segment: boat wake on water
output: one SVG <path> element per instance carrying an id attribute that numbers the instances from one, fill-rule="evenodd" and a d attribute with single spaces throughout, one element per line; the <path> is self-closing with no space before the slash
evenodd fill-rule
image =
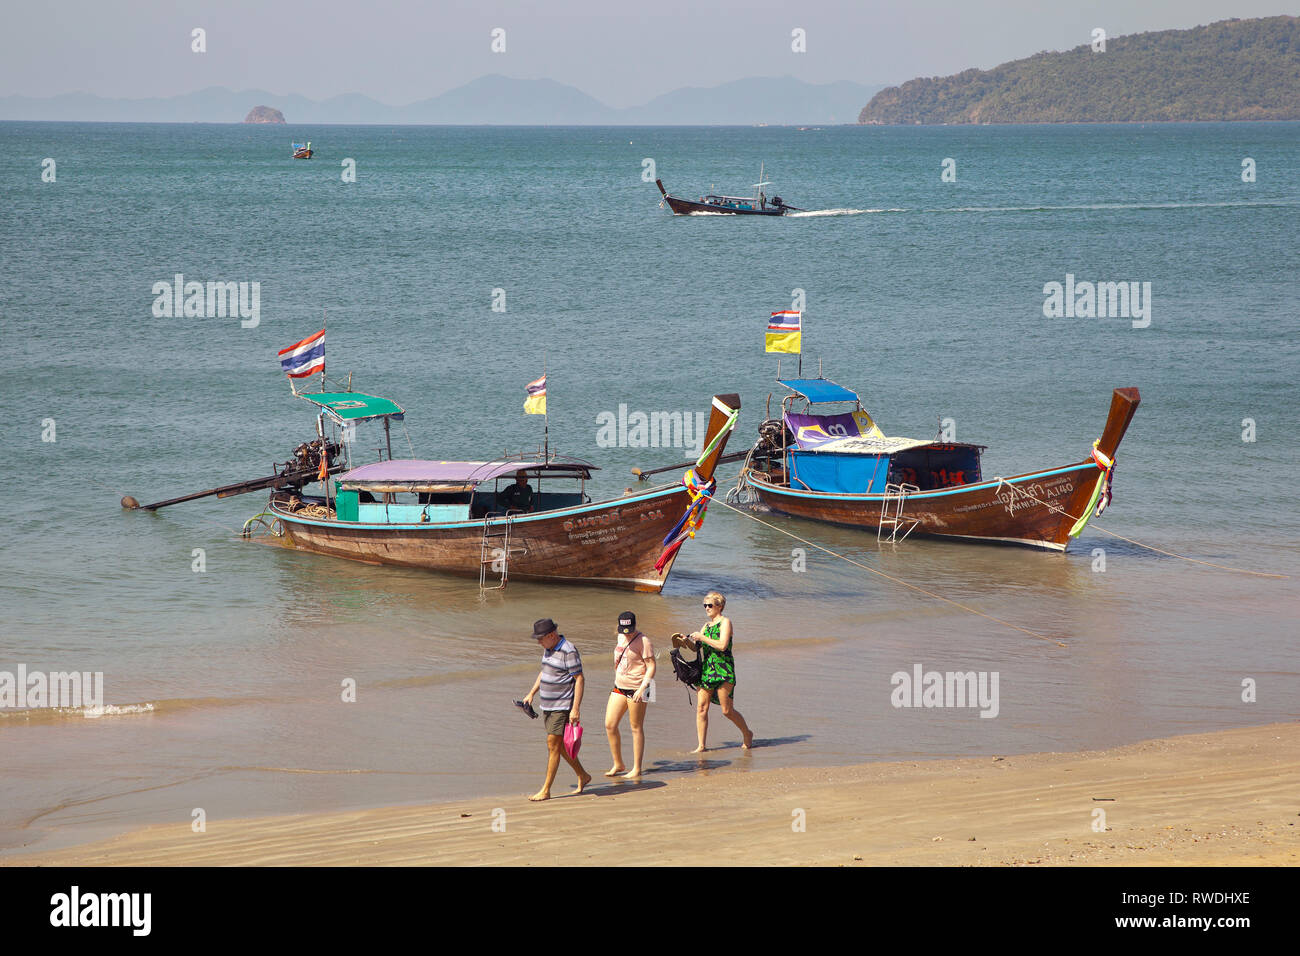
<path id="1" fill-rule="evenodd" d="M 914 211 L 929 213 L 969 213 L 1033 212 L 1133 210 L 1138 211 L 1168 209 L 1232 208 L 1239 207 L 1262 208 L 1289 208 L 1300 204 L 1286 201 L 1265 201 L 1261 202 L 1247 201 L 1235 202 L 1153 202 L 1109 203 L 1053 206 L 1039 205 L 996 207 L 959 207 L 926 209 Z"/>
<path id="2" fill-rule="evenodd" d="M 848 216 L 875 213 L 892 213 L 903 212 L 907 210 L 895 208 L 864 209 L 846 208 L 831 208 L 833 209 L 802 211 L 788 213 L 786 218 L 804 218 L 838 216 Z"/>
<path id="3" fill-rule="evenodd" d="M 1118 210 L 1136 210 L 1252 207 L 1251 208 L 1276 208 L 1293 207 L 1300 204 L 1282 201 L 1240 202 L 1135 203 L 1125 204 L 1121 203 L 1055 206 L 960 207 L 923 209 L 887 208 L 838 208 L 792 212 L 787 213 L 785 218 L 792 219 L 886 213 L 921 213 L 925 214 L 1047 212 Z M 717 213 L 695 212 L 690 215 L 721 215 Z"/>

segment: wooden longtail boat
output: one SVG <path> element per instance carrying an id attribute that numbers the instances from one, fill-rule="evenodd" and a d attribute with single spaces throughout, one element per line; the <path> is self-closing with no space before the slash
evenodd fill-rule
<path id="1" fill-rule="evenodd" d="M 792 394 L 782 401 L 782 418 L 764 422 L 737 486 L 740 500 L 756 500 L 776 513 L 874 530 L 878 538 L 897 542 L 911 533 L 970 541 L 1007 543 L 1060 551 L 1109 503 L 1115 453 L 1141 400 L 1137 388 L 1115 388 L 1105 428 L 1090 456 L 1077 463 L 1006 477 L 984 478 L 979 464 L 984 445 L 885 437 L 865 411 L 855 393 L 824 378 L 780 381 Z M 852 401 L 854 409 L 836 414 L 812 414 L 812 406 Z M 801 413 L 793 409 L 799 398 L 806 402 Z"/>
<path id="2" fill-rule="evenodd" d="M 786 204 L 779 196 L 775 196 L 769 201 L 762 189 L 772 183 L 762 181 L 762 166 L 760 172 L 760 182 L 754 184 L 755 193 L 753 197 L 740 197 L 712 194 L 700 197 L 697 202 L 668 194 L 660 178 L 655 180 L 665 202 L 675 215 L 708 214 L 724 214 L 780 216 L 793 211 L 804 211 Z"/>
<path id="3" fill-rule="evenodd" d="M 223 496 L 271 487 L 269 507 L 244 525 L 246 538 L 261 528 L 282 546 L 370 563 L 424 569 L 480 578 L 481 589 L 501 588 L 513 578 L 602 585 L 653 593 L 661 592 L 684 541 L 698 528 L 715 485 L 713 472 L 740 411 L 738 395 L 715 395 L 701 456 L 681 482 L 640 491 L 615 499 L 593 502 L 584 491 L 595 465 L 549 453 L 484 461 L 396 460 L 389 458 L 358 467 L 351 467 L 352 430 L 360 423 L 382 421 L 386 437 L 405 411 L 386 399 L 351 392 L 296 394 L 319 407 L 318 440 L 300 446 L 294 460 L 277 467 L 276 475 L 145 506 L 146 511 L 207 495 Z M 536 486 L 528 511 L 510 508 L 502 482 L 522 475 Z M 307 495 L 304 488 L 321 481 L 322 493 Z M 325 428 L 337 429 L 340 441 L 331 440 Z M 128 497 L 123 507 L 142 507 Z"/>
<path id="4" fill-rule="evenodd" d="M 311 159 L 314 153 L 309 141 L 307 144 L 292 143 L 293 159 Z"/>

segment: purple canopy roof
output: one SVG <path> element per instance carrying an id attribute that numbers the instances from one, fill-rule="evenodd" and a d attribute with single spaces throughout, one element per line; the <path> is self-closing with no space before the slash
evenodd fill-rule
<path id="1" fill-rule="evenodd" d="M 412 482 L 417 483 L 477 483 L 516 473 L 521 470 L 588 470 L 594 467 L 584 462 L 572 461 L 565 462 L 515 461 L 441 461 L 408 459 L 377 462 L 354 469 L 340 476 L 339 480 L 346 484 L 379 482 L 392 483 Z"/>

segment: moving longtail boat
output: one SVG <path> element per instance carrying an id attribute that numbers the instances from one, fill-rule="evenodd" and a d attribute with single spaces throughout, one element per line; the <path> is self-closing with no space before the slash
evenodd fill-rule
<path id="1" fill-rule="evenodd" d="M 1078 463 L 1007 477 L 985 478 L 980 470 L 983 445 L 886 437 L 863 408 L 856 393 L 824 378 L 783 380 L 778 383 L 791 393 L 783 400 L 781 418 L 764 421 L 731 498 L 758 502 L 778 513 L 874 530 L 880 540 L 901 541 L 911 533 L 970 541 L 999 542 L 1062 551 L 1109 502 L 1117 449 L 1141 400 L 1137 388 L 1115 388 L 1104 430 L 1088 456 Z M 852 402 L 852 409 L 814 414 L 813 407 Z"/>
<path id="2" fill-rule="evenodd" d="M 740 197 L 712 194 L 700 197 L 698 201 L 678 197 L 668 194 L 660 178 L 655 181 L 663 197 L 661 204 L 666 203 L 675 215 L 708 214 L 726 214 L 780 216 L 790 212 L 803 210 L 788 205 L 778 196 L 774 196 L 769 202 L 763 189 L 772 183 L 763 181 L 763 167 L 760 167 L 760 181 L 753 186 L 755 192 L 753 197 Z"/>
<path id="3" fill-rule="evenodd" d="M 314 152 L 309 141 L 307 144 L 292 143 L 293 159 L 311 159 Z"/>
<path id="4" fill-rule="evenodd" d="M 404 419 L 404 409 L 387 399 L 353 392 L 298 393 L 318 408 L 317 439 L 299 446 L 291 460 L 277 466 L 273 475 L 142 506 L 132 497 L 122 499 L 124 508 L 151 510 L 209 495 L 222 497 L 270 487 L 268 508 L 244 524 L 245 538 L 262 531 L 281 546 L 375 564 L 393 565 L 477 577 L 482 589 L 503 588 L 510 578 L 603 585 L 652 593 L 661 592 L 682 546 L 698 530 L 715 486 L 714 470 L 739 415 L 740 401 L 734 393 L 714 396 L 702 453 L 680 482 L 631 493 L 621 498 L 592 502 L 584 489 L 596 465 L 549 452 L 484 461 L 392 459 L 391 423 Z M 357 425 L 382 421 L 389 456 L 355 467 L 350 457 Z M 508 487 L 520 476 L 532 483 L 524 504 Z M 313 483 L 321 486 L 315 495 L 305 491 Z"/>

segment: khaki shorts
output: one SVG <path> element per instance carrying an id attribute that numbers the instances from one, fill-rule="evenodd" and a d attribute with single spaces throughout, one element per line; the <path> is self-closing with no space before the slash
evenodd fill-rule
<path id="1" fill-rule="evenodd" d="M 567 723 L 570 715 L 570 711 L 543 711 L 546 730 L 548 735 L 563 735 Z"/>

